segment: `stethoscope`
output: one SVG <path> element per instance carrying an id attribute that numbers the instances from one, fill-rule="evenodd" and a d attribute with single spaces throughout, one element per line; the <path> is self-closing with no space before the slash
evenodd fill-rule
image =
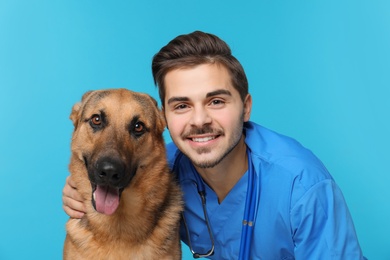
<path id="1" fill-rule="evenodd" d="M 245 260 L 249 259 L 252 242 L 253 231 L 254 227 L 257 210 L 258 200 L 260 194 L 259 190 L 258 181 L 255 181 L 256 176 L 252 161 L 250 149 L 247 148 L 248 166 L 248 181 L 244 215 L 242 225 L 241 241 L 240 243 L 239 260 Z M 194 258 L 198 258 L 211 256 L 214 252 L 215 244 L 206 208 L 206 199 L 205 184 L 193 166 L 190 164 L 191 172 L 195 180 L 192 180 L 196 187 L 202 202 L 202 206 L 206 224 L 208 230 L 211 243 L 211 248 L 205 253 L 198 253 L 193 250 L 189 232 L 186 220 L 184 216 L 184 211 L 182 214 L 182 221 L 185 228 L 190 250 Z M 173 167 L 173 169 L 178 179 L 180 175 L 178 173 L 179 163 L 183 155 L 179 150 Z"/>

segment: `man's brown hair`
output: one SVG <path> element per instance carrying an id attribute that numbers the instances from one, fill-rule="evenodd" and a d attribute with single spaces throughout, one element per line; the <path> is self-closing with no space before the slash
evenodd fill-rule
<path id="1" fill-rule="evenodd" d="M 224 66 L 228 71 L 230 75 L 233 87 L 238 91 L 242 100 L 244 101 L 248 93 L 248 82 L 243 68 L 238 60 L 232 55 L 230 47 L 225 42 L 215 35 L 198 31 L 189 34 L 179 35 L 162 48 L 158 53 L 154 55 L 152 62 L 152 70 L 154 82 L 159 89 L 159 95 L 163 106 L 164 105 L 165 93 L 165 86 L 164 82 L 166 74 L 172 70 L 180 68 L 188 68 L 203 64 L 216 64 Z"/>

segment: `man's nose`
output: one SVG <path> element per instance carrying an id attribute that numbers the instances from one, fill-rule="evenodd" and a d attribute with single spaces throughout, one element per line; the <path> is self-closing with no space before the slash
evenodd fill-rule
<path id="1" fill-rule="evenodd" d="M 210 115 L 206 108 L 202 107 L 195 107 L 192 114 L 191 119 L 191 125 L 198 126 L 196 127 L 201 127 L 206 124 L 210 124 L 212 120 Z"/>

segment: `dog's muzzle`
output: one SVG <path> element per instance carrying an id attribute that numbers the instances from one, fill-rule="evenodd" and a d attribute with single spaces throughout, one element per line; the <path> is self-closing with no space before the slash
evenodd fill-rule
<path id="1" fill-rule="evenodd" d="M 89 165 L 94 168 L 88 170 L 90 179 L 92 186 L 92 203 L 95 209 L 100 213 L 108 215 L 112 215 L 116 210 L 118 208 L 121 194 L 124 188 L 127 184 L 126 177 L 126 167 L 124 163 L 120 160 L 109 157 L 104 157 L 96 161 L 95 165 Z"/>

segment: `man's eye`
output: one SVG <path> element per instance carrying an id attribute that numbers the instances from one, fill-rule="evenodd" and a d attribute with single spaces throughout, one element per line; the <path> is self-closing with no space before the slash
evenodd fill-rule
<path id="1" fill-rule="evenodd" d="M 188 107 L 186 104 L 180 104 L 176 106 L 175 105 L 175 110 L 180 110 L 184 109 Z"/>
<path id="2" fill-rule="evenodd" d="M 217 99 L 211 101 L 211 105 L 220 105 L 226 103 L 224 101 Z"/>

